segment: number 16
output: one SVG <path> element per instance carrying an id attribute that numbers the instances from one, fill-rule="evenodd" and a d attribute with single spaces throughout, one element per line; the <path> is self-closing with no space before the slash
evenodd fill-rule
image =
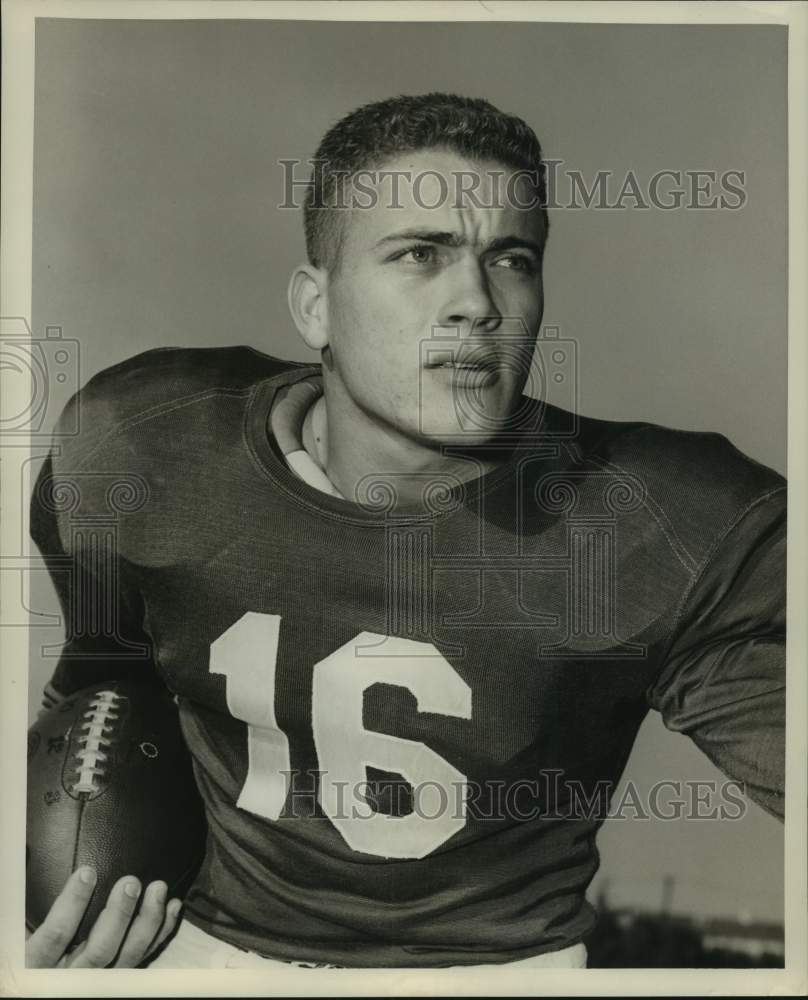
<path id="1" fill-rule="evenodd" d="M 433 645 L 364 631 L 314 666 L 312 688 L 312 730 L 321 773 L 318 800 L 329 819 L 352 850 L 389 858 L 419 858 L 428 855 L 466 825 L 466 776 L 425 744 L 364 729 L 362 714 L 364 690 L 377 682 L 406 687 L 415 697 L 419 711 L 471 719 L 471 689 Z M 288 736 L 278 727 L 274 706 L 277 657 L 281 617 L 249 611 L 211 645 L 210 671 L 225 676 L 228 711 L 248 725 L 248 772 L 236 806 L 273 821 L 279 819 L 287 793 L 285 777 L 291 770 Z M 401 774 L 419 793 L 420 808 L 401 818 L 368 811 L 363 792 L 368 766 Z M 382 639 L 386 655 L 357 655 L 356 650 Z M 424 656 L 425 648 L 434 655 Z"/>

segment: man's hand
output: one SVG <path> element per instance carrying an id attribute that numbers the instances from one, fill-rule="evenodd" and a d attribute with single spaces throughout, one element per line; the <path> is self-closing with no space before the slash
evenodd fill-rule
<path id="1" fill-rule="evenodd" d="M 132 918 L 141 890 L 140 882 L 132 876 L 122 877 L 112 888 L 105 907 L 94 924 L 88 938 L 66 955 L 66 949 L 76 933 L 95 887 L 96 875 L 92 868 L 82 867 L 72 874 L 41 925 L 26 941 L 26 968 L 103 968 L 107 967 L 130 968 L 138 966 L 148 954 L 157 948 L 173 930 L 182 904 L 179 899 L 173 899 L 166 905 L 167 886 L 164 882 L 154 881 L 147 887 L 141 908 L 136 918 Z"/>

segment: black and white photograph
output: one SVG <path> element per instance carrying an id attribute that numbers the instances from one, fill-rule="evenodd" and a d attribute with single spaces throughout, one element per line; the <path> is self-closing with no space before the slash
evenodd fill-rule
<path id="1" fill-rule="evenodd" d="M 3 6 L 2 607 L 4 802 L 2 992 L 10 996 L 73 995 L 690 995 L 800 992 L 806 988 L 806 756 L 805 191 L 795 194 L 795 157 L 805 175 L 805 4 L 220 3 L 8 0 Z"/>

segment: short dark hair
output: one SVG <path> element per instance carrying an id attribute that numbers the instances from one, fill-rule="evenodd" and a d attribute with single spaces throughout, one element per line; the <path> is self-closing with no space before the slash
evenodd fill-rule
<path id="1" fill-rule="evenodd" d="M 540 143 L 533 130 L 519 117 L 501 111 L 485 100 L 444 93 L 429 93 L 415 96 L 399 96 L 364 105 L 339 120 L 324 136 L 315 154 L 313 177 L 304 202 L 304 222 L 307 256 L 312 265 L 331 269 L 337 266 L 342 242 L 337 209 L 330 207 L 338 183 L 362 170 L 376 169 L 399 154 L 435 148 L 452 151 L 474 160 L 489 159 L 518 170 L 527 171 L 538 180 L 536 194 L 542 217 L 545 240 L 549 227 L 546 206 L 546 179 Z"/>

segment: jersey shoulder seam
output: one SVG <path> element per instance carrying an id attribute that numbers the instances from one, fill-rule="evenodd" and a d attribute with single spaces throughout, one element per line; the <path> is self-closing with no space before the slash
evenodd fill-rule
<path id="1" fill-rule="evenodd" d="M 176 411 L 215 396 L 249 397 L 255 389 L 254 384 L 244 387 L 233 387 L 227 386 L 209 387 L 203 390 L 156 404 L 121 421 L 108 431 L 82 459 L 76 471 L 82 470 L 86 463 L 116 436 L 125 431 L 156 418 Z"/>
<path id="2" fill-rule="evenodd" d="M 652 500 L 648 492 L 644 490 L 643 506 L 655 521 L 665 537 L 672 551 L 689 576 L 698 572 L 698 564 L 678 535 L 670 521 L 656 502 Z M 622 473 L 628 476 L 633 474 L 626 469 L 596 454 L 584 456 L 584 461 L 588 460 L 604 469 Z"/>
<path id="3" fill-rule="evenodd" d="M 732 532 L 754 508 L 767 501 L 777 494 L 787 491 L 787 483 L 770 489 L 765 492 L 754 497 L 739 511 L 726 528 L 714 541 L 707 551 L 695 574 L 686 588 L 678 606 L 670 631 L 670 640 L 660 662 L 664 662 L 676 640 L 683 618 L 685 610 L 689 601 L 713 560 L 717 551 Z"/>

